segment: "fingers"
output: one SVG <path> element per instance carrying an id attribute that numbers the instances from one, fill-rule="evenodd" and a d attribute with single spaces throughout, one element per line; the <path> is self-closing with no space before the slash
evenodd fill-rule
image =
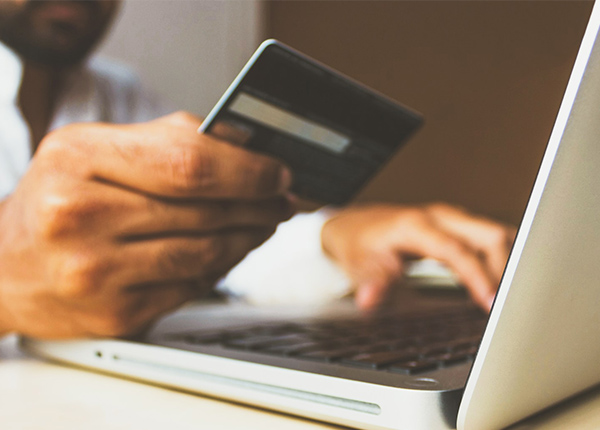
<path id="1" fill-rule="evenodd" d="M 375 309 L 382 301 L 390 287 L 390 283 L 384 282 L 374 281 L 361 285 L 357 288 L 355 300 L 357 305 L 360 309 L 367 310 Z"/>
<path id="2" fill-rule="evenodd" d="M 193 235 L 243 227 L 271 228 L 290 217 L 295 210 L 292 204 L 286 197 L 279 197 L 258 201 L 208 200 L 179 200 L 159 198 L 133 192 L 127 189 L 116 188 L 105 184 L 90 184 L 79 192 L 82 198 L 76 199 L 72 209 L 62 211 L 63 217 L 70 213 L 69 217 L 80 219 L 80 229 L 88 231 L 102 231 L 123 240 L 140 240 L 146 236 L 161 235 L 170 235 L 186 233 Z M 82 203 L 85 199 L 89 202 L 85 207 Z"/>
<path id="3" fill-rule="evenodd" d="M 361 262 L 359 270 L 350 275 L 357 282 L 356 297 L 356 302 L 359 307 L 364 310 L 370 310 L 376 308 L 382 301 L 385 297 L 386 293 L 394 282 L 401 277 L 403 269 L 402 259 L 397 256 L 395 252 L 380 253 L 374 258 L 366 258 Z"/>
<path id="4" fill-rule="evenodd" d="M 120 288 L 127 285 L 138 285 L 153 284 L 159 282 L 172 282 L 193 279 L 216 279 L 224 275 L 228 269 L 235 265 L 250 251 L 266 240 L 272 234 L 273 229 L 246 228 L 241 230 L 218 233 L 205 236 L 192 237 L 188 236 L 156 238 L 151 240 L 136 241 L 124 244 L 118 257 L 122 263 L 112 272 L 111 278 L 107 283 L 115 288 Z"/>
<path id="5" fill-rule="evenodd" d="M 442 204 L 437 204 L 428 207 L 428 212 L 436 223 L 444 230 L 459 238 L 472 248 L 482 253 L 491 274 L 499 281 L 503 273 L 516 232 L 514 227 L 501 224 L 482 217 L 474 216 L 458 208 Z"/>
<path id="6" fill-rule="evenodd" d="M 482 307 L 489 310 L 493 301 L 498 284 L 490 274 L 485 262 L 480 258 L 478 252 L 460 239 L 442 230 L 425 217 L 419 222 L 415 222 L 409 227 L 398 233 L 403 237 L 398 240 L 400 252 L 430 257 L 441 261 L 454 271 L 469 290 L 474 300 Z"/>
<path id="7" fill-rule="evenodd" d="M 119 229 L 120 237 L 126 239 L 142 239 L 146 236 L 165 234 L 200 234 L 246 227 L 271 228 L 290 217 L 294 213 L 290 203 L 283 198 L 268 200 L 260 203 L 221 201 L 216 200 L 194 203 L 185 203 L 179 204 L 151 199 L 139 203 L 148 207 L 148 211 L 136 211 Z"/>
<path id="8" fill-rule="evenodd" d="M 177 113 L 156 121 L 140 124 L 118 126 L 101 124 L 68 126 L 48 136 L 40 147 L 39 156 L 49 156 L 59 163 L 62 157 L 70 157 L 65 162 L 70 166 L 75 165 L 80 173 L 90 177 L 147 193 L 167 197 L 190 197 L 246 199 L 267 198 L 283 194 L 288 190 L 291 180 L 290 171 L 274 159 L 250 152 L 213 137 L 196 133 L 200 120 L 188 114 Z M 72 151 L 65 151 L 65 145 L 69 145 Z"/>
<path id="9" fill-rule="evenodd" d="M 370 310 L 374 309 L 382 302 L 393 283 L 402 276 L 403 268 L 403 261 L 399 257 L 394 250 L 387 252 L 379 250 L 380 251 L 373 251 L 373 255 L 366 255 L 361 252 L 354 255 L 353 259 L 358 260 L 354 263 L 349 263 L 346 269 L 351 278 L 355 281 L 356 287 L 356 295 L 355 300 L 358 307 L 364 310 Z"/>
<path id="10" fill-rule="evenodd" d="M 434 258 L 444 263 L 455 272 L 477 303 L 482 307 L 489 310 L 493 301 L 508 254 L 509 246 L 513 239 L 514 229 L 474 216 L 450 206 L 437 204 L 423 207 L 410 207 L 383 205 L 342 210 L 324 225 L 321 236 L 323 249 L 343 267 L 357 285 L 357 300 L 362 307 L 368 307 L 380 300 L 386 289 L 401 273 L 403 259 L 416 256 Z"/>

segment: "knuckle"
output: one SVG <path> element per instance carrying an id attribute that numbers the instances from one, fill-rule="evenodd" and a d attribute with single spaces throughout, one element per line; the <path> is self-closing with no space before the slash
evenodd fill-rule
<path id="1" fill-rule="evenodd" d="M 48 240 L 54 240 L 63 238 L 85 227 L 89 221 L 103 212 L 103 206 L 93 199 L 81 197 L 78 193 L 72 193 L 68 196 L 59 192 L 47 192 L 42 198 L 38 209 L 37 220 L 37 233 L 42 237 Z"/>
<path id="2" fill-rule="evenodd" d="M 218 186 L 216 175 L 216 170 L 218 161 L 215 156 L 206 145 L 197 145 L 178 146 L 170 155 L 169 162 L 172 186 L 175 190 L 184 193 L 201 189 L 206 190 L 210 190 Z"/>
<path id="3" fill-rule="evenodd" d="M 426 223 L 426 214 L 421 210 L 417 208 L 409 208 L 398 212 L 396 215 L 397 224 L 401 227 L 407 228 L 407 226 L 412 227 L 419 227 Z"/>
<path id="4" fill-rule="evenodd" d="M 96 293 L 101 286 L 106 276 L 107 271 L 107 264 L 92 255 L 79 254 L 75 256 L 70 255 L 60 269 L 60 274 L 58 278 L 58 294 L 63 297 L 76 299 L 81 298 L 88 297 Z"/>
<path id="5" fill-rule="evenodd" d="M 51 159 L 57 162 L 65 161 L 71 155 L 75 154 L 86 142 L 85 136 L 89 131 L 91 125 L 71 124 L 62 127 L 47 134 L 41 141 L 36 152 L 36 157 L 47 158 Z"/>
<path id="6" fill-rule="evenodd" d="M 58 239 L 65 236 L 76 228 L 77 222 L 76 210 L 72 200 L 58 193 L 46 193 L 40 203 L 37 219 L 37 231 L 41 237 L 51 240 Z"/>
<path id="7" fill-rule="evenodd" d="M 458 259 L 465 260 L 463 259 L 469 258 L 470 254 L 466 246 L 460 242 L 455 240 L 447 240 L 441 248 L 441 253 L 446 259 L 450 261 Z"/>
<path id="8" fill-rule="evenodd" d="M 58 155 L 64 152 L 64 142 L 59 136 L 58 131 L 53 131 L 44 137 L 40 142 L 38 148 L 36 152 L 38 157 L 48 157 L 53 158 Z"/>
<path id="9" fill-rule="evenodd" d="M 71 124 L 50 132 L 42 139 L 37 150 L 37 154 L 55 155 L 57 154 L 62 155 L 65 151 L 65 146 L 67 146 L 67 141 L 65 140 L 65 136 L 69 136 L 78 132 L 78 126 Z M 71 142 L 69 138 L 69 145 Z"/>
<path id="10" fill-rule="evenodd" d="M 192 124 L 195 125 L 201 120 L 194 115 L 186 111 L 181 110 L 173 113 L 168 116 L 168 117 L 173 123 L 178 124 L 183 126 L 187 126 Z"/>

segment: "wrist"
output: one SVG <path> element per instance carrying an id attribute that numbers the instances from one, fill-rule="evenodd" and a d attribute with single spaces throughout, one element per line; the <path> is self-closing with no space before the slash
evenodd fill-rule
<path id="1" fill-rule="evenodd" d="M 338 231 L 337 233 L 336 222 L 337 216 L 334 214 L 324 222 L 321 229 L 320 238 L 320 242 L 322 251 L 325 256 L 339 264 L 339 250 L 340 244 L 338 239 L 340 238 Z"/>
<path id="2" fill-rule="evenodd" d="M 335 220 L 338 210 L 326 208 L 318 210 L 322 217 L 322 224 L 320 229 L 320 233 L 319 237 L 321 249 L 324 255 L 333 260 L 335 260 L 335 254 L 333 251 L 333 243 L 331 231 L 331 223 Z"/>

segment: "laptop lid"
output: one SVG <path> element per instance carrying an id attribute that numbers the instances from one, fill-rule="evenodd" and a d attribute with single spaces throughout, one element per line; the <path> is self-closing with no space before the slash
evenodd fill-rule
<path id="1" fill-rule="evenodd" d="M 598 260 L 600 253 L 600 44 L 597 37 L 600 25 L 600 6 L 597 2 L 594 7 L 510 258 L 481 345 L 466 386 L 458 417 L 458 429 L 484 429 L 501 428 L 600 382 L 600 267 Z"/>

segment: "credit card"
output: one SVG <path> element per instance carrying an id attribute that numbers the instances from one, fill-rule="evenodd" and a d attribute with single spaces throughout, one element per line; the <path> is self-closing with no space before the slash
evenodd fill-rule
<path id="1" fill-rule="evenodd" d="M 277 158 L 291 168 L 293 179 L 291 191 L 299 197 L 324 204 L 344 205 L 369 181 L 420 126 L 422 118 L 418 113 L 380 94 L 272 38 L 263 42 L 204 121 L 198 131 L 206 133 L 216 132 L 220 126 L 233 132 L 247 149 Z"/>

